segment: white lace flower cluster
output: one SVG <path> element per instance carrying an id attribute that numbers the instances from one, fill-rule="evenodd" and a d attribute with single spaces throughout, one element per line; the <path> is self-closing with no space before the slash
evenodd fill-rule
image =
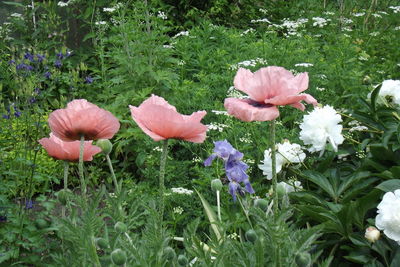
<path id="1" fill-rule="evenodd" d="M 325 149 L 326 143 L 330 142 L 334 150 L 337 151 L 338 145 L 343 143 L 344 139 L 343 135 L 341 134 L 343 126 L 339 124 L 342 120 L 340 115 L 331 106 L 327 105 L 327 106 L 315 108 L 313 111 L 303 117 L 303 121 L 300 125 L 301 130 L 300 134 L 300 138 L 304 143 L 306 145 L 312 145 L 308 149 L 308 151 L 313 152 L 321 151 L 321 155 Z"/>
<path id="2" fill-rule="evenodd" d="M 375 220 L 376 226 L 378 229 L 383 230 L 384 234 L 389 238 L 395 241 L 400 245 L 400 189 L 398 189 L 393 192 L 389 192 L 385 193 L 381 202 L 377 207 L 378 209 L 378 214 Z"/>
<path id="3" fill-rule="evenodd" d="M 384 81 L 383 82 L 381 88 L 379 92 L 379 96 L 383 98 L 390 98 L 390 101 L 398 105 L 400 105 L 400 80 L 386 80 Z M 380 102 L 382 101 L 377 101 Z"/>
<path id="4" fill-rule="evenodd" d="M 178 194 L 189 195 L 193 194 L 193 191 L 185 188 L 179 187 L 177 188 L 171 188 L 171 191 L 174 193 Z"/>
<path id="5" fill-rule="evenodd" d="M 302 150 L 300 145 L 295 143 L 291 144 L 287 139 L 282 143 L 276 145 L 277 152 L 276 155 L 276 173 L 279 173 L 282 169 L 283 166 L 292 163 L 299 163 L 303 162 L 306 156 Z M 264 161 L 257 166 L 262 170 L 264 175 L 266 175 L 268 180 L 272 180 L 272 164 L 271 149 L 267 149 L 264 153 Z"/>

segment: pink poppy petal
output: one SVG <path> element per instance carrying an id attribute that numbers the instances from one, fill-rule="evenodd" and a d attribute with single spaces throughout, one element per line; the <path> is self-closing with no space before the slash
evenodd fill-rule
<path id="1" fill-rule="evenodd" d="M 72 101 L 67 104 L 67 109 L 68 109 L 77 110 L 75 111 L 83 110 L 94 107 L 98 107 L 97 106 L 89 102 L 85 99 L 77 99 Z"/>
<path id="2" fill-rule="evenodd" d="M 135 107 L 130 105 L 129 107 L 131 110 L 131 115 L 133 119 L 141 129 L 141 130 L 155 141 L 165 140 L 166 138 L 163 137 L 151 131 L 151 129 L 147 128 L 140 118 L 140 112 L 139 108 Z"/>
<path id="3" fill-rule="evenodd" d="M 229 114 L 243 121 L 269 121 L 279 117 L 279 112 L 276 106 L 267 107 L 256 107 L 250 104 L 253 102 L 249 99 L 245 99 L 227 98 L 224 103 L 224 105 L 227 110 Z"/>
<path id="4" fill-rule="evenodd" d="M 176 108 L 168 103 L 164 98 L 152 94 L 151 97 L 150 97 L 143 102 L 142 103 L 139 107 L 140 108 L 146 108 L 146 107 L 155 105 L 164 107 L 165 108 L 170 109 L 174 111 L 176 111 Z"/>
<path id="5" fill-rule="evenodd" d="M 304 95 L 279 95 L 269 99 L 265 100 L 266 105 L 267 104 L 277 105 L 289 105 L 300 102 L 301 101 L 306 99 L 306 96 Z"/>
<path id="6" fill-rule="evenodd" d="M 289 105 L 302 111 L 306 110 L 305 109 L 305 108 L 304 104 L 303 104 L 299 102 L 297 103 L 291 104 Z"/>
<path id="7" fill-rule="evenodd" d="M 304 100 L 306 103 L 311 104 L 315 106 L 319 104 L 318 103 L 316 99 L 310 95 L 308 94 L 301 94 L 307 97 Z"/>
<path id="8" fill-rule="evenodd" d="M 302 73 L 296 76 L 290 81 L 291 87 L 292 88 L 294 89 L 296 93 L 300 93 L 308 89 L 309 81 L 308 73 L 306 72 L 304 73 Z"/>

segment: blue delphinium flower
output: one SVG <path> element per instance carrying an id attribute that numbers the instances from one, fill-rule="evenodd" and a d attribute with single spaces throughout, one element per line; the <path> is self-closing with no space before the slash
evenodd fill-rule
<path id="1" fill-rule="evenodd" d="M 91 76 L 87 76 L 86 78 L 85 76 L 85 82 L 86 84 L 90 84 L 93 83 L 93 78 Z"/>
<path id="2" fill-rule="evenodd" d="M 57 68 L 61 68 L 62 64 L 61 60 L 56 60 L 54 64 L 55 67 Z"/>
<path id="3" fill-rule="evenodd" d="M 37 54 L 36 57 L 37 57 L 37 61 L 40 63 L 45 59 L 45 55 Z"/>
<path id="4" fill-rule="evenodd" d="M 8 114 L 3 114 L 2 117 L 4 119 L 10 119 L 10 115 Z"/>
<path id="5" fill-rule="evenodd" d="M 236 201 L 236 194 L 244 195 L 244 191 L 239 183 L 243 183 L 245 186 L 245 191 L 251 194 L 255 192 L 250 183 L 249 178 L 245 171 L 250 167 L 240 159 L 242 159 L 244 154 L 232 147 L 232 146 L 227 140 L 214 142 L 215 147 L 214 152 L 210 157 L 205 160 L 204 165 L 206 166 L 210 166 L 213 160 L 217 158 L 221 158 L 224 162 L 224 165 L 227 177 L 229 181 L 229 192 L 232 196 L 234 201 Z"/>
<path id="6" fill-rule="evenodd" d="M 30 62 L 34 62 L 34 55 L 30 54 L 32 53 L 27 52 L 24 54 L 24 58 L 29 60 Z"/>
<path id="7" fill-rule="evenodd" d="M 62 52 L 58 52 L 57 54 L 56 52 L 56 57 L 59 59 L 63 59 L 64 57 L 63 53 Z"/>
<path id="8" fill-rule="evenodd" d="M 34 201 L 33 201 L 30 199 L 29 199 L 25 201 L 25 209 L 32 209 L 34 206 Z"/>
<path id="9" fill-rule="evenodd" d="M 51 77 L 51 73 L 48 71 L 44 73 L 44 77 L 47 79 L 49 79 Z"/>

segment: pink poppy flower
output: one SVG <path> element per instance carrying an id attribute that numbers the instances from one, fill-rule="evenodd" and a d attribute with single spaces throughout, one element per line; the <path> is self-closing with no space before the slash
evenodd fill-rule
<path id="1" fill-rule="evenodd" d="M 200 122 L 202 118 L 206 115 L 206 111 L 201 111 L 195 112 L 190 115 L 183 115 L 177 112 L 175 107 L 171 105 L 161 97 L 153 95 L 143 102 L 139 107 L 129 106 L 131 113 L 133 119 L 142 130 L 155 141 L 158 141 L 168 139 L 180 139 L 196 143 L 201 143 L 205 140 L 206 136 L 207 127 Z"/>
<path id="2" fill-rule="evenodd" d="M 45 149 L 50 156 L 56 159 L 61 160 L 76 162 L 79 160 L 80 145 L 80 141 L 65 142 L 57 137 L 52 133 L 50 133 L 50 138 L 43 138 L 38 141 Z M 83 161 L 92 161 L 94 155 L 101 152 L 101 148 L 96 146 L 92 145 L 92 141 L 84 141 L 84 148 Z"/>
<path id="3" fill-rule="evenodd" d="M 84 99 L 70 101 L 65 109 L 60 109 L 56 110 L 50 114 L 48 121 L 51 130 L 53 134 L 64 141 L 71 141 L 80 140 L 82 134 L 86 140 L 111 139 L 114 135 L 119 130 L 120 124 L 117 118 L 110 112 L 100 108 Z"/>
<path id="4" fill-rule="evenodd" d="M 317 101 L 309 94 L 302 94 L 308 87 L 308 73 L 302 73 L 296 76 L 289 71 L 281 67 L 272 66 L 259 69 L 253 73 L 249 70 L 242 68 L 239 69 L 234 79 L 234 87 L 247 94 L 249 98 L 243 99 L 229 98 L 225 99 L 224 105 L 228 113 L 243 121 L 267 121 L 275 119 L 279 116 L 279 112 L 277 106 L 284 105 L 289 105 L 294 107 L 303 111 L 306 107 L 300 101 L 304 101 L 309 104 L 317 105 Z"/>

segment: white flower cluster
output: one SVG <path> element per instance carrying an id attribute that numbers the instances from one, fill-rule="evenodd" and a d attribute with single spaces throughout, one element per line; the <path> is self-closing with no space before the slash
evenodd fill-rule
<path id="1" fill-rule="evenodd" d="M 400 13 L 400 6 L 389 6 L 389 8 L 393 10 L 394 13 Z"/>
<path id="2" fill-rule="evenodd" d="M 112 8 L 103 8 L 104 13 L 105 12 L 112 13 L 117 9 L 114 7 L 110 7 Z"/>
<path id="3" fill-rule="evenodd" d="M 173 49 L 175 47 L 172 45 L 163 45 L 163 48 L 169 49 Z"/>
<path id="4" fill-rule="evenodd" d="M 244 32 L 239 35 L 242 36 L 243 36 L 248 34 L 252 32 L 254 32 L 256 31 L 252 28 L 250 28 L 244 31 Z"/>
<path id="5" fill-rule="evenodd" d="M 180 194 L 189 195 L 193 194 L 193 191 L 191 190 L 180 187 L 176 188 L 171 188 L 171 190 L 173 193 Z"/>
<path id="6" fill-rule="evenodd" d="M 285 18 L 284 20 L 283 18 L 283 23 L 279 25 L 280 24 L 274 24 L 272 25 L 278 28 L 283 28 L 287 29 L 287 34 L 284 35 L 288 36 L 299 36 L 298 29 L 304 26 L 304 24 L 308 22 L 308 19 L 304 18 L 299 18 L 299 19 L 295 21 L 291 21 L 291 20 Z"/>
<path id="7" fill-rule="evenodd" d="M 344 139 L 341 133 L 343 127 L 339 124 L 342 120 L 340 115 L 330 106 L 329 105 L 322 107 L 317 107 L 311 112 L 303 117 L 303 121 L 300 125 L 301 130 L 300 134 L 300 138 L 304 143 L 306 145 L 312 145 L 307 149 L 311 152 L 321 151 L 321 155 L 325 149 L 326 143 L 330 142 L 334 150 L 337 151 L 337 146 L 343 143 Z"/>
<path id="8" fill-rule="evenodd" d="M 253 142 L 251 138 L 251 134 L 247 133 L 246 132 L 245 136 L 239 138 L 239 140 L 240 142 L 249 144 Z"/>
<path id="9" fill-rule="evenodd" d="M 182 207 L 178 206 L 173 208 L 173 213 L 178 214 L 179 214 L 179 215 L 183 213 L 183 211 L 184 211 Z"/>
<path id="10" fill-rule="evenodd" d="M 356 17 L 360 17 L 365 15 L 365 12 L 360 12 L 358 13 L 353 13 L 352 15 Z"/>
<path id="11" fill-rule="evenodd" d="M 249 97 L 245 95 L 240 92 L 241 91 L 236 90 L 234 86 L 232 86 L 228 89 L 227 93 L 227 97 L 243 99 L 247 98 Z"/>
<path id="12" fill-rule="evenodd" d="M 381 88 L 379 92 L 379 96 L 383 98 L 389 98 L 391 102 L 396 103 L 394 104 L 400 105 L 400 80 L 387 80 L 383 81 Z"/>
<path id="13" fill-rule="evenodd" d="M 264 19 L 251 20 L 251 23 L 260 23 L 258 22 L 272 23 L 266 18 L 262 18 Z"/>
<path id="14" fill-rule="evenodd" d="M 292 163 L 299 163 L 303 162 L 306 156 L 302 150 L 300 144 L 291 144 L 287 139 L 282 143 L 276 145 L 277 152 L 276 155 L 276 173 L 279 173 L 282 169 L 283 166 Z M 271 149 L 264 150 L 264 161 L 261 162 L 264 163 L 257 166 L 262 170 L 264 175 L 266 175 L 268 180 L 272 180 L 272 162 Z"/>
<path id="15" fill-rule="evenodd" d="M 294 67 L 306 67 L 306 68 L 314 66 L 312 63 L 299 63 L 294 65 L 296 66 Z"/>
<path id="16" fill-rule="evenodd" d="M 162 11 L 158 11 L 157 16 L 158 17 L 164 20 L 167 20 L 168 19 L 167 15 L 163 12 Z"/>
<path id="17" fill-rule="evenodd" d="M 375 220 L 376 226 L 378 229 L 383 230 L 384 234 L 389 238 L 395 241 L 400 245 L 400 189 L 398 189 L 393 192 L 389 192 L 385 193 L 381 202 L 377 207 L 378 209 L 378 214 Z"/>
<path id="18" fill-rule="evenodd" d="M 24 16 L 22 14 L 18 13 L 13 13 L 9 16 L 16 18 L 21 18 Z"/>
<path id="19" fill-rule="evenodd" d="M 289 183 L 283 182 L 283 181 L 279 183 L 278 182 L 277 186 L 283 188 L 286 194 L 293 192 L 295 192 L 303 189 L 303 188 L 300 181 L 289 181 Z"/>
<path id="20" fill-rule="evenodd" d="M 176 38 L 180 36 L 189 36 L 189 31 L 182 31 L 178 33 L 174 36 L 171 38 Z"/>
<path id="21" fill-rule="evenodd" d="M 105 25 L 108 23 L 105 21 L 98 21 L 94 23 L 96 24 L 94 25 Z"/>
<path id="22" fill-rule="evenodd" d="M 220 123 L 211 123 L 207 125 L 207 127 L 209 131 L 212 130 L 216 130 L 220 132 L 221 132 L 225 129 L 223 128 L 226 128 L 230 126 Z"/>
<path id="23" fill-rule="evenodd" d="M 354 120 L 352 121 L 348 122 L 349 126 L 353 126 L 349 129 L 349 132 L 359 131 L 363 131 L 368 130 L 368 127 L 361 125 L 359 121 Z"/>
<path id="24" fill-rule="evenodd" d="M 327 11 L 322 13 L 325 15 L 335 15 L 335 13 L 330 11 Z"/>
<path id="25" fill-rule="evenodd" d="M 257 59 L 246 60 L 230 66 L 229 70 L 237 70 L 241 67 L 254 67 L 258 64 L 267 65 L 267 60 L 266 60 L 262 58 L 255 58 Z"/>
<path id="26" fill-rule="evenodd" d="M 353 20 L 349 19 L 351 18 L 346 18 L 344 17 L 340 19 L 341 23 L 345 24 L 349 24 L 353 23 Z"/>
<path id="27" fill-rule="evenodd" d="M 212 110 L 211 111 L 211 112 L 217 115 L 223 115 L 228 116 L 229 115 L 227 111 Z"/>
<path id="28" fill-rule="evenodd" d="M 65 7 L 69 5 L 69 1 L 67 2 L 60 1 L 56 4 L 61 7 Z"/>
<path id="29" fill-rule="evenodd" d="M 382 18 L 382 16 L 380 14 L 376 13 L 372 13 L 372 16 L 378 18 Z"/>
<path id="30" fill-rule="evenodd" d="M 320 91 L 324 91 L 327 89 L 323 87 L 316 87 L 316 90 Z"/>
<path id="31" fill-rule="evenodd" d="M 331 22 L 331 19 L 327 19 L 320 17 L 314 17 L 312 18 L 313 22 L 313 26 L 317 26 L 321 28 L 327 25 L 330 20 Z"/>

